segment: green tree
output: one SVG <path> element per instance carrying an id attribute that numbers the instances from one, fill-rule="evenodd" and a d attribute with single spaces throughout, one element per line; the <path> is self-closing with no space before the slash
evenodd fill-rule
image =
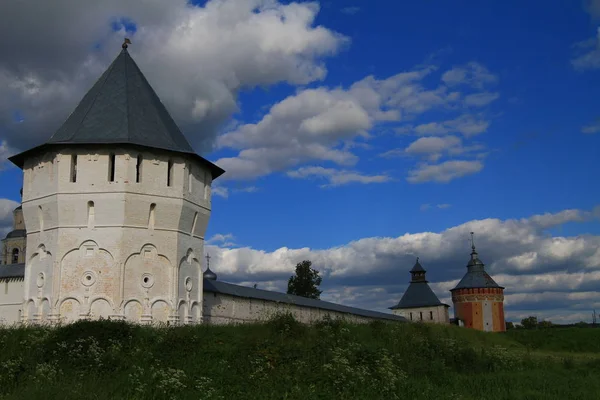
<path id="1" fill-rule="evenodd" d="M 538 326 L 538 322 L 537 317 L 534 316 L 530 316 L 521 320 L 521 325 L 526 329 L 532 329 L 537 327 Z"/>
<path id="2" fill-rule="evenodd" d="M 538 327 L 543 328 L 549 328 L 553 326 L 553 325 L 550 320 L 548 321 L 543 320 L 538 323 Z"/>
<path id="3" fill-rule="evenodd" d="M 509 321 L 507 321 L 506 324 L 506 330 L 510 330 L 515 328 L 514 323 Z"/>
<path id="4" fill-rule="evenodd" d="M 322 281 L 322 277 L 319 276 L 319 272 L 311 267 L 311 261 L 305 260 L 296 265 L 295 275 L 289 277 L 287 294 L 291 294 L 314 299 L 319 299 L 322 292 L 318 288 Z"/>

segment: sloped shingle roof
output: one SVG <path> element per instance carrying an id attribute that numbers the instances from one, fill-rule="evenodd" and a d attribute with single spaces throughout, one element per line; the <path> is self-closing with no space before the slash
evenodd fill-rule
<path id="1" fill-rule="evenodd" d="M 504 288 L 497 284 L 489 274 L 485 271 L 483 262 L 479 259 L 474 247 L 473 248 L 470 259 L 467 266 L 468 271 L 459 282 L 456 287 L 451 290 L 452 291 L 459 289 L 472 288 Z"/>
<path id="2" fill-rule="evenodd" d="M 24 262 L 19 264 L 0 265 L 0 279 L 20 278 L 24 278 L 25 266 Z"/>
<path id="3" fill-rule="evenodd" d="M 425 280 L 421 282 L 411 282 L 397 305 L 389 308 L 392 309 L 412 308 L 443 305 Z"/>
<path id="4" fill-rule="evenodd" d="M 125 47 L 100 78 L 86 94 L 72 113 L 63 124 L 51 137 L 46 144 L 9 158 L 17 166 L 22 167 L 26 154 L 41 147 L 53 145 L 134 145 L 189 154 L 199 158 L 211 171 L 214 179 L 224 173 L 222 169 L 197 155 L 155 92 Z"/>

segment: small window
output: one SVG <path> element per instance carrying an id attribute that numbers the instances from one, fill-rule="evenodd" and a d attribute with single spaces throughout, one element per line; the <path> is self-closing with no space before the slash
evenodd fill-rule
<path id="1" fill-rule="evenodd" d="M 70 175 L 70 182 L 76 182 L 77 178 L 77 155 L 71 155 Z"/>
<path id="2" fill-rule="evenodd" d="M 411 322 L 413 319 L 413 314 L 414 313 L 410 312 L 410 318 Z"/>
<path id="3" fill-rule="evenodd" d="M 192 182 L 193 178 L 192 169 L 191 163 L 189 166 L 188 164 L 188 192 L 191 193 L 192 193 Z"/>
<path id="4" fill-rule="evenodd" d="M 433 311 L 428 312 L 430 313 L 430 320 L 433 320 Z"/>
<path id="5" fill-rule="evenodd" d="M 423 320 L 423 312 L 420 312 L 420 320 Z"/>
<path id="6" fill-rule="evenodd" d="M 156 204 L 154 203 L 153 202 L 150 206 L 149 216 L 148 223 L 148 228 L 150 229 L 154 229 L 155 221 L 155 212 Z"/>
<path id="7" fill-rule="evenodd" d="M 94 228 L 95 224 L 95 208 L 94 203 L 93 201 L 89 201 L 88 204 L 88 228 Z"/>
<path id="8" fill-rule="evenodd" d="M 39 228 L 40 232 L 43 232 L 44 230 L 44 224 L 43 215 L 43 211 L 41 206 L 38 206 L 38 216 Z"/>
<path id="9" fill-rule="evenodd" d="M 192 227 L 190 232 L 190 236 L 192 236 L 194 234 L 196 227 L 198 215 L 198 212 L 195 212 L 193 220 Z"/>
<path id="10" fill-rule="evenodd" d="M 171 187 L 172 183 L 173 163 L 172 161 L 173 160 L 168 160 L 167 167 L 167 186 Z"/>
<path id="11" fill-rule="evenodd" d="M 108 181 L 110 182 L 114 182 L 115 178 L 115 155 L 116 154 L 113 153 L 109 154 L 109 162 L 108 169 L 109 167 L 108 176 Z"/>
<path id="12" fill-rule="evenodd" d="M 12 251 L 12 262 L 13 264 L 17 264 L 19 261 L 19 250 L 18 248 L 14 248 Z"/>
<path id="13" fill-rule="evenodd" d="M 137 156 L 136 167 L 136 183 L 140 183 L 141 182 L 142 172 L 142 164 L 143 158 L 141 154 Z"/>

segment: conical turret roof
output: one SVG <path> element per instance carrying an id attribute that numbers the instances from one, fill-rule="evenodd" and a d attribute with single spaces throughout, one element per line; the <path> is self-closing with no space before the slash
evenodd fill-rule
<path id="1" fill-rule="evenodd" d="M 417 257 L 416 263 L 410 271 L 412 276 L 410 284 L 397 305 L 389 308 L 392 309 L 396 309 L 422 307 L 444 305 L 435 294 L 428 284 L 428 283 L 425 277 L 425 270 L 421 265 Z"/>
<path id="2" fill-rule="evenodd" d="M 67 119 L 45 144 L 10 158 L 17 166 L 22 167 L 27 154 L 44 146 L 86 145 L 134 145 L 157 149 L 189 154 L 200 158 L 212 170 L 213 179 L 225 172 L 217 166 L 197 155 L 133 59 L 125 46 L 112 63 L 92 87 Z"/>

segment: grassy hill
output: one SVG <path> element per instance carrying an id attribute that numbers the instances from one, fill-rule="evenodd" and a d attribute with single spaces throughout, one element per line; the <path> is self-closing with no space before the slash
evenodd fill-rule
<path id="1" fill-rule="evenodd" d="M 595 399 L 600 397 L 600 329 L 573 328 L 508 332 L 504 334 L 488 334 L 451 326 L 434 326 L 377 322 L 366 325 L 353 325 L 332 321 L 309 327 L 299 324 L 289 317 L 282 316 L 266 324 L 230 326 L 195 326 L 171 328 L 143 327 L 114 322 L 81 322 L 56 329 L 37 327 L 0 329 L 0 399 L 352 399 Z"/>

